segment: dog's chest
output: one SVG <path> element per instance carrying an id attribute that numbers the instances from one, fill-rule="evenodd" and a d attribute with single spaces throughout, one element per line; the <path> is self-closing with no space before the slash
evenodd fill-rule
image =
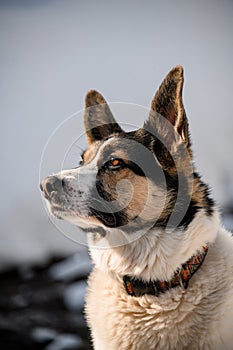
<path id="1" fill-rule="evenodd" d="M 187 349 L 191 350 L 198 349 L 202 341 L 202 348 L 203 350 L 209 325 L 208 319 L 201 309 L 200 303 L 201 295 L 189 293 L 189 298 L 179 287 L 179 291 L 172 291 L 158 298 L 150 296 L 139 298 L 135 298 L 127 295 L 124 290 L 123 287 L 106 278 L 106 276 L 99 271 L 95 270 L 90 278 L 90 285 L 86 310 L 87 318 L 92 330 L 92 334 L 96 350 L 106 350 L 110 345 L 112 349 L 124 349 L 137 350 L 145 348 L 148 350 L 156 349 L 171 350 Z M 195 334 L 199 334 L 199 338 L 197 341 Z"/>

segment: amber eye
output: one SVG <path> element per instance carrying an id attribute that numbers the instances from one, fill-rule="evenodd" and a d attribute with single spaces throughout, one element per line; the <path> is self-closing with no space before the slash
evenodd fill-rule
<path id="1" fill-rule="evenodd" d="M 120 160 L 118 159 L 114 159 L 111 161 L 111 165 L 114 166 L 119 166 L 120 164 Z"/>
<path id="2" fill-rule="evenodd" d="M 121 159 L 117 158 L 112 158 L 111 160 L 107 162 L 107 167 L 112 170 L 117 170 L 121 168 L 124 164 L 124 163 Z"/>

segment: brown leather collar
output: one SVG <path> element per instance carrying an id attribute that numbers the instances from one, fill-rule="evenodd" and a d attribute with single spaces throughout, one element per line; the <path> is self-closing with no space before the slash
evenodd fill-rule
<path id="1" fill-rule="evenodd" d="M 175 287 L 180 286 L 186 289 L 191 278 L 200 267 L 204 261 L 205 258 L 208 251 L 208 246 L 203 246 L 201 250 L 194 255 L 176 271 L 170 281 L 160 281 L 158 280 L 145 282 L 140 279 L 129 276 L 123 276 L 124 286 L 127 293 L 132 296 L 138 297 L 147 294 L 153 295 L 158 297 L 161 293 L 165 293 L 168 290 Z"/>

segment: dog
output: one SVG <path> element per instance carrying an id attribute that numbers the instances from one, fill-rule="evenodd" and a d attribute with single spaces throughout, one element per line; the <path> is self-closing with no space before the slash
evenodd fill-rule
<path id="1" fill-rule="evenodd" d="M 109 106 L 99 92 L 92 90 L 87 93 L 85 102 L 84 119 L 88 148 L 82 155 L 82 160 L 77 168 L 62 171 L 43 180 L 41 184 L 41 189 L 51 212 L 55 216 L 76 225 L 86 232 L 94 268 L 89 278 L 85 312 L 87 321 L 90 328 L 94 349 L 99 350 L 115 349 L 134 350 L 216 350 L 233 350 L 233 240 L 231 234 L 222 227 L 217 207 L 210 195 L 208 187 L 195 170 L 188 123 L 182 100 L 183 79 L 183 68 L 177 65 L 168 73 L 154 96 L 148 116 L 142 128 L 132 131 L 125 132 L 114 118 Z"/>

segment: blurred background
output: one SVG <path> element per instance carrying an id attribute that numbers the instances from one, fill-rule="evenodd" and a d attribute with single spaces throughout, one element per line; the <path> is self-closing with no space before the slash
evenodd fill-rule
<path id="1" fill-rule="evenodd" d="M 96 88 L 111 102 L 127 102 L 149 106 L 154 93 L 162 79 L 173 66 L 183 64 L 185 71 L 184 103 L 189 118 L 197 166 L 206 181 L 211 185 L 213 195 L 222 209 L 224 222 L 228 229 L 233 229 L 233 165 L 232 158 L 233 144 L 232 91 L 233 71 L 232 67 L 233 57 L 232 39 L 233 27 L 233 2 L 229 0 L 205 0 L 197 2 L 184 0 L 146 1 L 124 1 L 34 0 L 0 0 L 0 112 L 1 117 L 0 140 L 1 145 L 0 260 L 0 340 L 4 349 L 43 349 L 50 350 L 89 349 L 88 333 L 82 313 L 86 284 L 85 279 L 91 267 L 86 248 L 64 237 L 50 220 L 44 208 L 39 191 L 39 171 L 42 152 L 50 136 L 59 124 L 78 111 L 82 110 L 85 93 L 92 88 Z M 82 113 L 79 113 L 76 122 L 78 135 L 83 132 Z M 51 164 L 43 169 L 44 173 L 50 174 L 50 167 L 56 172 L 51 158 Z M 61 142 L 54 158 L 59 157 L 59 152 L 64 146 Z M 145 116 L 141 115 L 135 123 L 141 125 Z M 77 150 L 77 163 L 80 158 Z"/>

